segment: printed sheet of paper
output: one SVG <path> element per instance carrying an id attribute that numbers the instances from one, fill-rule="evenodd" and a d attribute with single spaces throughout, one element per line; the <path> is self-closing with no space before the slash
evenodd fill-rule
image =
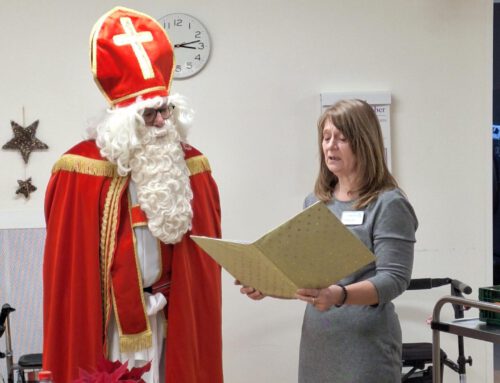
<path id="1" fill-rule="evenodd" d="M 327 287 L 375 260 L 374 256 L 363 243 L 348 230 L 322 202 L 318 202 L 268 233 L 253 243 L 243 243 L 199 236 L 190 236 L 196 243 L 235 278 L 243 284 L 254 287 L 267 295 L 285 298 L 293 298 L 297 288 L 320 288 Z"/>

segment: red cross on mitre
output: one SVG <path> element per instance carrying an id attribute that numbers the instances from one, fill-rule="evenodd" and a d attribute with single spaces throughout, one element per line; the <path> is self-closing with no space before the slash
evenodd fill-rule
<path id="1" fill-rule="evenodd" d="M 123 106 L 132 103 L 140 96 L 144 99 L 156 96 L 168 96 L 173 74 L 174 64 L 173 48 L 164 29 L 156 20 L 145 14 L 129 9 L 121 7 L 116 7 L 101 17 L 93 28 L 91 36 L 91 66 L 95 81 L 111 105 Z"/>

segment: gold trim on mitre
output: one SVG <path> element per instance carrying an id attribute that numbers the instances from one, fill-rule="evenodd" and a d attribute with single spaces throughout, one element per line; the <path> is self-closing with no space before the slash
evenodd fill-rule
<path id="1" fill-rule="evenodd" d="M 210 165 L 208 160 L 204 155 L 200 155 L 188 159 L 186 160 L 186 164 L 190 172 L 190 175 L 194 175 L 207 171 L 211 171 Z"/>
<path id="2" fill-rule="evenodd" d="M 97 77 L 97 39 L 97 35 L 101 29 L 102 25 L 108 17 L 109 15 L 118 10 L 124 7 L 115 7 L 100 17 L 93 27 L 90 34 L 89 43 L 89 50 L 91 69 L 94 79 L 94 81 L 97 85 L 99 89 L 109 103 L 112 104 L 112 102 L 102 87 Z"/>
<path id="3" fill-rule="evenodd" d="M 52 169 L 52 173 L 55 173 L 61 170 L 83 174 L 107 177 L 113 177 L 117 176 L 117 167 L 108 161 L 102 160 L 92 159 L 78 155 L 70 154 L 65 154 L 55 163 Z"/>
<path id="4" fill-rule="evenodd" d="M 131 94 L 112 100 L 108 98 L 109 104 L 110 102 L 113 106 L 119 103 L 129 99 L 134 98 L 143 94 L 153 92 L 157 90 L 160 90 L 165 89 L 168 94 L 168 89 L 164 86 L 156 86 L 158 87 L 153 87 L 141 90 Z"/>

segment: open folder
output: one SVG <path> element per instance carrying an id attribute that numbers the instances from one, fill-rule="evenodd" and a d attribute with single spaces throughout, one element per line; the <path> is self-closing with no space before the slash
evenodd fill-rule
<path id="1" fill-rule="evenodd" d="M 219 264 L 244 285 L 252 286 L 266 295 L 284 298 L 293 298 L 298 288 L 323 288 L 329 286 L 374 261 L 375 257 L 364 244 L 343 225 L 324 203 L 317 202 L 252 243 L 245 243 L 191 235 L 192 239 Z"/>

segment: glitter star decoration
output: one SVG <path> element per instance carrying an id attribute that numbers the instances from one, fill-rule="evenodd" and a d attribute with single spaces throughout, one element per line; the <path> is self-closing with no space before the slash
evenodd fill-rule
<path id="1" fill-rule="evenodd" d="M 16 191 L 16 194 L 20 194 L 24 195 L 25 198 L 28 199 L 31 193 L 37 190 L 37 188 L 30 182 L 32 182 L 31 177 L 26 180 L 17 180 L 19 187 Z"/>
<path id="2" fill-rule="evenodd" d="M 11 125 L 14 133 L 14 138 L 9 141 L 3 145 L 2 149 L 13 149 L 18 150 L 21 152 L 24 162 L 28 164 L 29 157 L 32 151 L 39 150 L 48 149 L 48 146 L 37 138 L 36 137 L 36 131 L 38 126 L 39 120 L 37 120 L 25 128 L 13 121 L 11 121 Z"/>

